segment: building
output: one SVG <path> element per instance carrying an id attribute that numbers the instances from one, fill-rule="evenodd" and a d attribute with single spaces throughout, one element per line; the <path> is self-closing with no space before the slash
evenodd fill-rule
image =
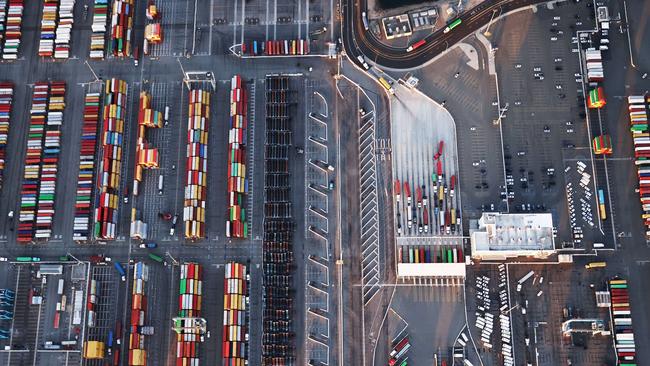
<path id="1" fill-rule="evenodd" d="M 503 260 L 513 257 L 533 257 L 543 259 L 555 253 L 552 218 L 551 213 L 536 214 L 530 213 L 516 214 L 484 213 L 478 221 L 470 220 L 471 257 L 476 259 L 489 260 Z"/>

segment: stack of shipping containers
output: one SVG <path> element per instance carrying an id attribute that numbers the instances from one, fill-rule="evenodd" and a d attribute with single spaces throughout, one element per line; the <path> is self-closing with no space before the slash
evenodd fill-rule
<path id="1" fill-rule="evenodd" d="M 2 49 L 3 41 L 5 33 L 6 28 L 7 14 L 7 0 L 0 0 L 0 52 Z"/>
<path id="2" fill-rule="evenodd" d="M 162 113 L 151 109 L 151 95 L 143 90 L 140 94 L 138 117 L 137 141 L 136 146 L 136 159 L 133 186 L 132 192 L 134 196 L 138 196 L 140 189 L 140 182 L 142 182 L 144 169 L 153 169 L 158 168 L 158 150 L 150 147 L 146 139 L 146 128 L 159 128 L 163 126 L 163 118 Z M 147 224 L 142 221 L 138 213 L 137 209 L 133 206 L 131 215 L 130 234 L 131 238 L 143 240 L 147 238 Z"/>
<path id="3" fill-rule="evenodd" d="M 95 171 L 95 159 L 100 108 L 100 93 L 88 93 L 85 97 L 83 115 L 78 182 L 76 195 L 74 224 L 73 233 L 73 239 L 78 242 L 86 242 L 90 237 L 90 224 L 92 204 L 94 175 Z"/>
<path id="4" fill-rule="evenodd" d="M 88 291 L 86 307 L 87 309 L 88 319 L 87 323 L 88 327 L 95 327 L 97 319 L 96 307 L 98 302 L 99 290 L 99 282 L 93 279 L 90 283 Z"/>
<path id="5" fill-rule="evenodd" d="M 298 39 L 293 40 L 282 40 L 256 41 L 242 44 L 242 55 L 247 53 L 253 56 L 264 55 L 270 56 L 293 55 L 306 55 L 310 53 L 308 40 Z"/>
<path id="6" fill-rule="evenodd" d="M 52 82 L 50 86 L 47 82 L 37 82 L 34 87 L 28 137 L 24 176 L 22 184 L 21 199 L 18 234 L 17 242 L 26 243 L 37 239 L 44 240 L 50 239 L 51 234 L 52 220 L 54 213 L 54 201 L 60 144 L 60 129 L 63 119 L 63 110 L 65 106 L 65 82 Z"/>
<path id="7" fill-rule="evenodd" d="M 646 230 L 646 238 L 650 240 L 650 131 L 648 127 L 648 119 L 646 98 L 643 96 L 628 96 L 628 107 L 634 147 L 635 163 L 638 170 L 639 188 L 639 192 L 642 209 L 642 216 Z"/>
<path id="8" fill-rule="evenodd" d="M 188 143 L 186 157 L 186 176 L 184 198 L 184 210 L 183 215 L 185 238 L 193 241 L 205 238 L 205 218 L 207 187 L 207 172 L 208 128 L 210 120 L 210 92 L 199 89 L 190 90 L 189 97 L 188 134 Z"/>
<path id="9" fill-rule="evenodd" d="M 604 79 L 602 56 L 601 51 L 593 48 L 588 48 L 590 49 L 585 50 L 585 57 L 587 72 L 587 78 L 589 82 L 602 82 Z"/>
<path id="10" fill-rule="evenodd" d="M 617 365 L 626 366 L 636 365 L 636 353 L 630 306 L 630 302 L 627 281 L 623 279 L 618 278 L 608 281 L 611 298 L 611 315 L 614 331 L 614 345 L 618 362 Z"/>
<path id="11" fill-rule="evenodd" d="M 104 57 L 105 42 L 106 36 L 106 26 L 108 18 L 109 7 L 108 2 L 110 0 L 94 0 L 93 16 L 91 30 L 92 30 L 90 52 L 89 57 L 93 59 L 103 59 Z"/>
<path id="12" fill-rule="evenodd" d="M 56 29 L 59 0 L 44 0 L 41 24 L 41 30 L 38 56 L 47 57 L 52 57 L 54 53 L 54 41 Z"/>
<path id="13" fill-rule="evenodd" d="M 113 0 L 111 23 L 111 47 L 113 55 L 119 57 L 127 57 L 131 55 L 131 46 L 133 19 L 135 0 Z"/>
<path id="14" fill-rule="evenodd" d="M 6 152 L 10 122 L 10 116 L 12 105 L 14 87 L 12 83 L 4 82 L 0 84 L 0 189 L 2 188 L 3 178 L 3 174 L 5 166 Z"/>
<path id="15" fill-rule="evenodd" d="M 119 202 L 119 193 L 122 155 L 122 143 L 126 113 L 127 91 L 127 84 L 124 80 L 111 79 L 106 81 L 103 114 L 102 152 L 100 165 L 98 171 L 98 193 L 96 199 L 94 237 L 109 240 L 114 240 L 116 235 L 117 217 L 117 210 Z"/>
<path id="16" fill-rule="evenodd" d="M 75 2 L 77 0 L 61 0 L 59 7 L 59 15 L 58 24 L 56 29 L 55 46 L 54 57 L 58 59 L 67 59 L 70 55 L 70 46 L 71 32 L 74 21 L 74 14 L 73 14 Z"/>
<path id="17" fill-rule="evenodd" d="M 158 168 L 158 163 L 159 157 L 158 150 L 150 147 L 146 137 L 146 128 L 161 128 L 163 125 L 163 116 L 161 112 L 151 109 L 151 97 L 148 93 L 143 91 L 140 95 L 140 106 L 138 116 L 138 127 L 136 151 L 136 156 L 135 179 L 133 187 L 133 195 L 139 195 L 139 184 L 142 180 L 143 169 L 147 169 Z"/>
<path id="18" fill-rule="evenodd" d="M 228 218 L 226 224 L 226 237 L 244 238 L 248 236 L 248 228 L 246 220 L 244 205 L 245 196 L 248 190 L 248 182 L 246 176 L 246 145 L 247 135 L 246 131 L 247 125 L 247 94 L 243 81 L 239 75 L 235 75 L 231 81 L 230 104 L 230 121 L 228 157 L 228 180 L 227 184 L 228 196 Z"/>
<path id="19" fill-rule="evenodd" d="M 222 366 L 243 366 L 247 364 L 248 355 L 247 338 L 249 318 L 248 307 L 249 285 L 248 281 L 247 268 L 242 264 L 234 262 L 226 263 L 225 270 L 224 293 L 223 343 L 222 348 L 223 361 Z"/>
<path id="20" fill-rule="evenodd" d="M 145 319 L 147 303 L 147 299 L 145 295 L 145 287 L 148 280 L 149 270 L 147 265 L 142 262 L 137 262 L 134 266 L 134 274 L 132 288 L 131 319 L 130 323 L 129 354 L 129 358 L 128 365 L 146 365 L 146 353 L 144 345 L 144 336 L 140 331 L 145 325 Z"/>
<path id="21" fill-rule="evenodd" d="M 460 263 L 464 262 L 464 258 L 462 249 L 462 245 L 433 245 L 421 246 L 406 245 L 402 246 L 399 246 L 398 257 L 398 263 Z"/>
<path id="22" fill-rule="evenodd" d="M 39 82 L 35 84 L 32 99 L 32 107 L 30 111 L 30 123 L 28 133 L 27 149 L 21 195 L 21 200 L 17 241 L 23 243 L 32 241 L 34 233 L 34 227 L 38 192 L 38 188 L 40 181 L 40 169 L 43 147 L 44 128 L 47 115 L 47 106 L 49 91 L 49 84 L 45 82 Z"/>
<path id="23" fill-rule="evenodd" d="M 179 291 L 179 304 L 178 319 L 175 324 L 176 328 L 181 328 L 177 335 L 176 354 L 176 366 L 199 366 L 198 345 L 201 336 L 200 332 L 189 318 L 199 318 L 201 315 L 202 293 L 202 266 L 196 263 L 184 263 L 181 265 Z"/>
<path id="24" fill-rule="evenodd" d="M 608 135 L 601 135 L 595 137 L 592 141 L 592 147 L 595 155 L 609 155 L 613 152 L 612 148 L 611 137 Z"/>
<path id="25" fill-rule="evenodd" d="M 22 33 L 22 19 L 24 7 L 23 4 L 23 0 L 9 0 L 7 14 L 6 27 L 5 27 L 2 51 L 2 58 L 5 60 L 15 60 L 18 56 L 18 50 L 20 45 Z"/>
<path id="26" fill-rule="evenodd" d="M 292 235 L 294 231 L 289 194 L 290 186 L 289 182 L 290 176 L 288 160 L 292 137 L 291 112 L 293 91 L 290 87 L 288 76 L 267 76 L 265 86 L 266 103 L 265 158 L 264 222 L 263 243 L 264 254 L 263 261 L 264 280 L 263 285 L 263 324 L 290 324 L 293 311 L 293 298 L 289 287 L 272 282 L 274 276 L 280 275 L 290 279 L 292 271 Z M 272 327 L 264 328 L 262 338 L 262 366 L 293 364 L 295 350 L 291 339 L 293 333 L 290 325 L 280 331 Z M 276 258 L 287 258 L 278 263 Z"/>
<path id="27" fill-rule="evenodd" d="M 40 240 L 48 240 L 52 234 L 52 225 L 54 213 L 54 202 L 56 190 L 56 183 L 61 142 L 61 126 L 63 122 L 63 111 L 65 107 L 65 95 L 66 89 L 65 82 L 50 82 L 50 92 L 44 140 L 44 148 L 42 156 L 42 161 L 39 192 L 38 199 L 38 206 L 35 237 Z"/>

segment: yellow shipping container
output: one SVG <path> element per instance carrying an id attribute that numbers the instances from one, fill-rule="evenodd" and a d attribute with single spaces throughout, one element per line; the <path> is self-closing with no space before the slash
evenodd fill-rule
<path id="1" fill-rule="evenodd" d="M 105 343 L 98 341 L 87 341 L 84 343 L 83 356 L 86 359 L 103 359 L 105 356 Z"/>
<path id="2" fill-rule="evenodd" d="M 128 351 L 132 354 L 129 357 L 129 365 L 138 366 L 142 366 L 146 365 L 146 351 L 141 349 L 133 349 Z"/>

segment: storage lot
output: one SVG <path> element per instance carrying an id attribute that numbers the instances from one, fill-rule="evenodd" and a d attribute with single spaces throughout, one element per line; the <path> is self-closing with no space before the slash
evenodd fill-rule
<path id="1" fill-rule="evenodd" d="M 573 365 L 590 365 L 596 362 L 614 362 L 611 337 L 599 335 L 577 334 L 568 339 L 562 337 L 561 325 L 565 320 L 578 318 L 603 320 L 608 330 L 610 326 L 608 308 L 596 308 L 594 290 L 603 291 L 608 272 L 601 269 L 584 270 L 583 265 L 588 261 L 580 261 L 572 267 L 559 265 L 545 266 L 509 266 L 510 282 L 510 292 L 513 306 L 520 305 L 512 313 L 513 341 L 517 362 L 536 362 L 540 365 L 554 365 L 566 363 L 570 359 Z M 531 270 L 536 274 L 523 284 L 520 292 L 516 291 L 517 281 Z M 530 347 L 526 346 L 523 338 L 530 338 Z M 521 311 L 525 306 L 526 314 Z M 589 288 L 594 283 L 594 289 Z"/>
<path id="2" fill-rule="evenodd" d="M 566 184 L 573 181 L 574 176 L 565 176 L 564 170 L 568 165 L 573 168 L 577 159 L 587 163 L 591 169 L 591 142 L 586 125 L 581 84 L 576 82 L 574 74 L 580 74 L 578 54 L 574 52 L 579 45 L 572 42 L 577 22 L 582 22 L 578 29 L 589 29 L 595 25 L 590 14 L 591 9 L 581 4 L 570 3 L 557 10 L 550 10 L 540 6 L 537 13 L 524 12 L 496 25 L 493 42 L 499 46 L 496 52 L 497 71 L 499 76 L 500 100 L 502 108 L 507 107 L 502 123 L 506 181 L 511 197 L 509 204 L 510 212 L 552 212 L 558 223 L 559 232 L 556 244 L 570 247 L 574 245 L 570 226 L 566 226 L 569 216 L 567 212 Z M 596 212 L 594 212 L 594 226 L 581 225 L 593 241 L 599 242 L 610 242 L 612 237 L 602 237 Z M 503 32 L 504 26 L 512 27 L 516 24 L 526 24 L 528 32 Z M 596 193 L 591 186 L 592 201 Z M 584 247 L 584 243 L 575 243 L 576 247 Z M 542 44 L 547 47 L 541 48 L 531 46 Z M 582 216 L 578 205 L 576 215 Z"/>
<path id="3" fill-rule="evenodd" d="M 79 364 L 81 357 L 81 340 L 79 336 L 83 330 L 81 314 L 75 317 L 73 307 L 74 292 L 81 290 L 83 294 L 86 284 L 87 266 L 73 264 L 63 265 L 63 275 L 47 275 L 47 281 L 37 277 L 36 271 L 39 266 L 27 264 L 3 264 L 7 282 L 2 285 L 16 292 L 12 307 L 6 307 L 7 311 L 13 312 L 13 319 L 1 321 L 6 325 L 2 329 L 13 329 L 10 338 L 0 341 L 3 347 L 12 345 L 12 351 L 3 352 L 0 356 L 4 363 L 8 365 L 22 365 L 26 363 L 43 363 L 60 362 L 66 364 Z M 62 296 L 66 297 L 66 305 L 65 310 L 57 311 L 57 304 L 62 302 Z M 61 347 L 62 341 L 78 341 L 75 345 Z M 46 342 L 56 345 L 61 349 L 48 349 Z M 59 290 L 59 282 L 62 278 L 64 284 L 60 294 Z M 32 304 L 37 301 L 38 296 L 42 296 L 42 302 L 38 304 Z"/>

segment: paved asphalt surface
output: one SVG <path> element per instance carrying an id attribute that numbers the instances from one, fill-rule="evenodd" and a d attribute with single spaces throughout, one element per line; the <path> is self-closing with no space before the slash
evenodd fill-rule
<path id="1" fill-rule="evenodd" d="M 331 364 L 359 365 L 375 344 L 360 341 L 371 334 L 377 338 L 378 321 L 388 309 L 392 287 L 381 288 L 370 307 L 362 308 L 360 265 L 362 254 L 358 245 L 359 234 L 359 132 L 347 123 L 363 103 L 353 99 L 359 93 L 351 89 L 335 98 L 331 77 L 335 63 L 318 59 L 273 59 L 241 60 L 225 55 L 229 44 L 221 38 L 233 36 L 231 26 L 215 26 L 217 37 L 203 37 L 193 58 L 175 58 L 187 49 L 192 32 L 184 28 L 157 52 L 158 60 L 145 59 L 137 69 L 130 60 L 112 59 L 87 64 L 90 17 L 84 19 L 77 5 L 79 20 L 72 33 L 72 59 L 59 63 L 36 58 L 41 2 L 26 2 L 20 61 L 0 64 L 0 79 L 16 83 L 3 187 L 0 197 L 0 218 L 17 209 L 25 156 L 31 85 L 40 80 L 66 80 L 68 87 L 58 178 L 56 208 L 53 239 L 47 244 L 35 246 L 16 246 L 12 222 L 0 219 L 0 249 L 4 256 L 35 255 L 50 260 L 69 252 L 85 261 L 92 254 L 103 253 L 122 263 L 145 258 L 148 252 L 138 248 L 128 238 L 129 205 L 120 204 L 120 239 L 106 246 L 95 245 L 81 246 L 71 241 L 83 95 L 97 86 L 93 72 L 101 78 L 119 77 L 129 83 L 129 116 L 133 121 L 139 90 L 150 90 L 156 109 L 171 103 L 173 119 L 168 127 L 149 136 L 153 145 L 161 148 L 166 185 L 164 197 L 157 196 L 154 173 L 145 177 L 145 194 L 131 203 L 148 212 L 159 254 L 167 253 L 180 261 L 197 261 L 205 266 L 205 314 L 213 337 L 201 346 L 201 356 L 205 361 L 219 358 L 223 264 L 232 260 L 250 263 L 252 283 L 251 295 L 251 360 L 260 358 L 262 257 L 261 242 L 263 167 L 264 76 L 269 73 L 303 73 L 294 79 L 295 94 L 307 97 L 309 91 L 321 88 L 330 104 L 334 128 L 328 129 L 328 158 L 338 170 L 335 176 L 337 189 L 328 195 L 328 250 L 313 237 L 303 238 L 308 218 L 301 215 L 306 203 L 304 184 L 311 173 L 303 157 L 291 157 L 292 197 L 297 227 L 295 246 L 295 325 L 298 361 L 325 358 L 324 347 L 313 345 L 306 329 L 324 329 L 324 324 L 310 320 L 306 307 L 309 300 L 321 302 L 305 290 L 305 282 L 312 279 L 328 280 L 329 337 L 324 341 L 329 348 Z M 634 328 L 638 335 L 650 334 L 650 318 L 643 309 L 650 291 L 650 251 L 644 239 L 636 193 L 629 132 L 624 122 L 625 103 L 621 97 L 650 89 L 650 84 L 639 76 L 650 69 L 650 58 L 644 56 L 643 40 L 650 38 L 650 28 L 640 15 L 649 12 L 648 4 L 638 0 L 627 3 L 632 33 L 632 51 L 636 67 L 630 67 L 625 35 L 612 30 L 611 56 L 605 63 L 605 93 L 611 96 L 603 122 L 618 146 L 609 166 L 615 233 L 623 233 L 616 242 L 618 250 L 614 255 L 603 254 L 609 264 L 605 275 L 622 275 L 630 278 Z M 210 138 L 209 179 L 215 183 L 208 195 L 208 238 L 198 245 L 189 246 L 181 238 L 180 230 L 170 237 L 168 224 L 155 221 L 158 209 L 180 212 L 182 204 L 180 182 L 184 165 L 182 155 L 187 104 L 179 62 L 186 71 L 212 71 L 217 81 Z M 252 231 L 250 239 L 232 243 L 223 236 L 226 200 L 223 176 L 225 169 L 226 130 L 221 123 L 227 116 L 227 90 L 230 77 L 239 72 L 249 83 L 252 110 L 256 112 L 249 131 L 252 190 L 250 197 Z M 343 42 L 352 61 L 360 53 L 379 64 L 392 68 L 410 68 L 424 63 L 487 22 L 496 9 L 497 15 L 534 1 L 487 1 L 471 13 L 453 33 L 434 32 L 418 53 L 406 54 L 404 50 L 376 48 L 363 34 L 359 8 L 351 0 L 344 4 Z M 21 322 L 19 337 L 32 350 L 51 337 L 65 337 L 67 328 L 59 332 L 50 328 L 52 299 L 41 310 L 26 305 L 28 289 L 41 285 L 30 276 L 26 267 L 0 263 L 2 288 L 18 288 L 21 313 L 16 312 L 16 320 Z M 146 291 L 157 299 L 149 303 L 150 321 L 163 336 L 150 341 L 152 364 L 172 364 L 174 344 L 168 322 L 176 307 L 177 267 L 156 266 Z M 129 286 L 120 283 L 112 267 L 92 268 L 91 277 L 106 282 L 105 300 L 108 304 L 102 327 L 127 317 Z M 380 88 L 346 63 L 345 72 L 356 80 L 364 80 L 362 87 L 377 106 L 377 139 L 390 139 L 386 98 Z M 391 210 L 380 210 L 380 253 L 382 264 L 381 283 L 394 283 Z M 378 183 L 379 207 L 390 204 L 391 161 L 379 163 Z M 295 141 L 305 141 L 307 105 L 293 108 Z M 36 356 L 31 352 L 22 359 L 0 354 L 3 364 L 20 365 L 36 362 L 52 364 L 57 356 Z M 329 274 L 315 274 L 308 264 L 308 256 L 329 254 L 342 262 L 326 261 Z M 141 41 L 144 18 L 144 2 L 139 2 L 135 36 Z M 648 338 L 637 336 L 639 359 L 648 359 Z M 476 91 L 489 84 L 464 70 L 461 78 L 469 78 Z M 210 12 L 198 12 L 197 24 L 212 27 Z M 123 185 L 132 179 L 132 155 L 130 163 L 124 164 Z M 475 118 L 485 105 L 477 102 L 464 117 Z M 78 364 L 78 357 L 56 359 L 61 364 Z M 473 149 L 462 146 L 464 136 L 459 133 L 459 154 Z M 482 203 L 495 199 L 483 191 L 478 195 Z M 383 349 L 389 345 L 388 333 L 380 334 Z M 575 277 L 557 277 L 569 288 Z M 612 15 L 622 9 L 621 2 L 612 1 L 613 5 Z M 452 114 L 464 105 L 448 102 Z M 85 335 L 101 338 L 106 328 Z M 573 270 L 580 271 L 585 260 L 579 258 Z M 52 298 L 52 285 L 43 286 L 48 298 Z M 126 139 L 132 148 L 135 135 L 127 133 Z M 186 7 L 181 16 L 186 21 L 192 18 Z M 437 91 L 432 87 L 424 91 L 430 96 Z M 452 87 L 457 96 L 462 96 L 462 89 Z M 449 99 L 445 91 L 437 100 Z M 395 303 L 400 306 L 406 303 L 402 298 Z M 573 82 L 570 71 L 566 84 Z M 364 329 L 364 320 L 373 327 Z M 329 80 L 321 85 L 315 80 Z"/>
<path id="2" fill-rule="evenodd" d="M 443 28 L 426 37 L 426 44 L 408 54 L 404 48 L 396 48 L 383 44 L 370 33 L 364 30 L 361 18 L 362 12 L 366 7 L 365 1 L 358 1 L 346 0 L 344 6 L 343 33 L 345 50 L 349 57 L 361 67 L 361 63 L 357 60 L 357 56 L 361 55 L 381 67 L 392 69 L 408 69 L 415 68 L 445 51 L 452 45 L 458 42 L 476 30 L 488 23 L 493 16 L 497 17 L 502 13 L 506 13 L 521 7 L 541 2 L 537 0 L 491 0 L 485 1 L 460 16 L 463 22 L 451 32 L 445 33 Z"/>

